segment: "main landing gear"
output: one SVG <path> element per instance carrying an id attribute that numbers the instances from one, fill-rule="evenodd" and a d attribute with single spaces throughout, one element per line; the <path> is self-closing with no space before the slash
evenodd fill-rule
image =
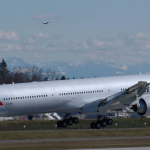
<path id="1" fill-rule="evenodd" d="M 94 129 L 100 129 L 102 126 L 104 128 L 108 125 L 112 125 L 113 124 L 113 120 L 112 119 L 108 119 L 104 118 L 103 120 L 99 120 L 96 122 L 92 122 L 90 125 L 91 128 Z"/>
<path id="2" fill-rule="evenodd" d="M 57 127 L 60 127 L 58 128 L 63 127 L 63 128 L 67 127 L 68 124 L 70 126 L 74 123 L 75 124 L 79 123 L 79 119 L 76 117 L 69 117 L 68 119 L 66 118 L 63 120 L 57 122 Z"/>

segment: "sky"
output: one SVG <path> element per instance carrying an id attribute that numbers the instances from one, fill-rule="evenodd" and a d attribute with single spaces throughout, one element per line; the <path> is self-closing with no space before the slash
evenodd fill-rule
<path id="1" fill-rule="evenodd" d="M 40 62 L 63 61 L 78 63 L 82 63 L 89 60 L 98 61 L 103 61 L 130 64 L 142 63 L 146 62 L 150 64 L 150 1 L 148 0 L 62 0 L 43 0 L 45 1 L 37 0 L 0 0 L 0 58 L 16 57 L 21 58 L 29 62 Z M 48 26 L 40 22 L 49 22 Z"/>

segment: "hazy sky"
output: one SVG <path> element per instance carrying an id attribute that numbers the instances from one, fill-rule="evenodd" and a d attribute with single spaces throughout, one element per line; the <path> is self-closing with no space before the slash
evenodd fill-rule
<path id="1" fill-rule="evenodd" d="M 15 57 L 19 57 L 31 62 L 69 61 L 80 63 L 89 60 L 115 61 L 121 63 L 133 63 L 146 62 L 150 63 L 150 0 L 42 0 L 0 0 L 0 58 Z M 49 22 L 49 24 L 45 25 L 40 22 Z"/>

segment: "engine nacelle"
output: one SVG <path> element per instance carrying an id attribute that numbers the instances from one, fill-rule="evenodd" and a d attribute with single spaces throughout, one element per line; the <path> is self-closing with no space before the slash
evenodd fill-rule
<path id="1" fill-rule="evenodd" d="M 135 105 L 134 105 L 130 108 L 132 109 L 140 115 L 145 116 L 150 116 L 150 96 L 146 96 L 148 97 L 144 97 L 139 100 L 139 104 Z"/>
<path id="2" fill-rule="evenodd" d="M 144 99 L 141 98 L 139 101 L 139 104 L 137 108 L 137 113 L 140 115 L 145 115 L 147 111 L 147 105 Z"/>

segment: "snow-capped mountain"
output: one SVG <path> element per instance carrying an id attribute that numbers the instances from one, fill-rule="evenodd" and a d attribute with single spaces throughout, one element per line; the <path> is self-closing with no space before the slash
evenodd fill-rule
<path id="1" fill-rule="evenodd" d="M 40 63 L 39 62 L 31 63 L 21 58 L 13 57 L 14 58 L 9 58 L 5 59 L 8 67 L 12 71 L 14 67 L 18 68 L 17 67 L 25 68 L 31 66 L 36 65 L 43 68 L 45 71 L 48 67 L 49 68 L 64 75 L 69 78 L 73 78 L 73 77 L 77 78 L 86 77 L 95 77 L 110 76 L 123 75 L 138 74 L 143 73 L 141 74 L 150 73 L 150 64 L 146 63 L 134 64 L 117 64 L 116 62 L 112 62 L 94 61 L 87 61 L 83 63 L 78 63 L 66 62 L 56 61 Z"/>

